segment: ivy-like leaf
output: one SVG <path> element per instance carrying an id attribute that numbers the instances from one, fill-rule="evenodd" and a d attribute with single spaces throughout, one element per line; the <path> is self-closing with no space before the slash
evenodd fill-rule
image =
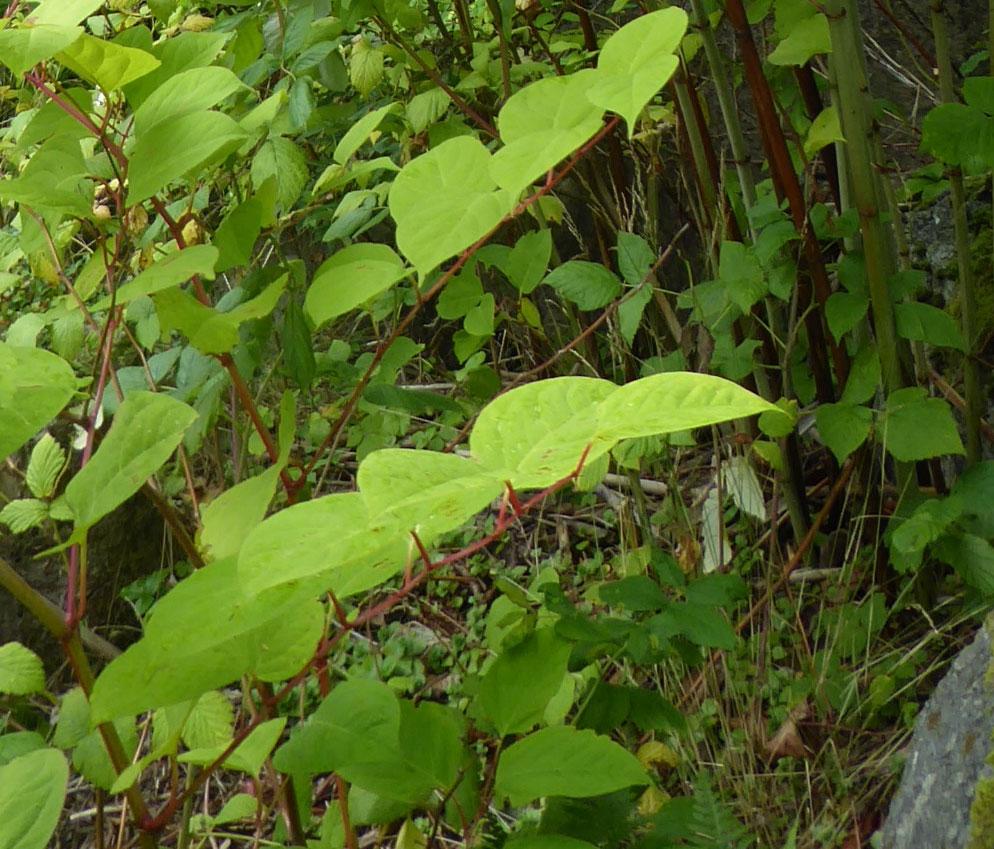
<path id="1" fill-rule="evenodd" d="M 443 142 L 404 167 L 394 181 L 389 194 L 389 209 L 397 225 L 397 245 L 423 277 L 445 260 L 459 253 L 492 230 L 514 207 L 516 194 L 499 188 L 491 175 L 491 154 L 476 138 L 460 136 Z"/>
<path id="2" fill-rule="evenodd" d="M 687 27 L 688 18 L 683 10 L 675 6 L 638 17 L 613 34 L 605 43 L 599 55 L 595 79 L 586 95 L 595 105 L 622 115 L 628 126 L 630 137 L 633 133 L 638 116 L 651 99 L 667 82 L 679 64 L 674 54 L 682 39 Z"/>

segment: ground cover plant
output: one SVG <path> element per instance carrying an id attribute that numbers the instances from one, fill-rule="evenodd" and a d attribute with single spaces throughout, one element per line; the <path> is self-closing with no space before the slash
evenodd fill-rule
<path id="1" fill-rule="evenodd" d="M 994 480 L 983 378 L 990 316 L 992 82 L 986 45 L 952 43 L 941 2 L 930 3 L 926 46 L 884 0 L 876 3 L 926 74 L 931 108 L 921 117 L 873 96 L 857 3 L 844 1 L 553 2 L 549 0 L 235 0 L 10 0 L 0 23 L 0 588 L 49 638 L 33 645 L 22 623 L 0 646 L 0 847 L 89 846 L 487 846 L 538 849 L 862 846 L 876 828 L 919 702 L 994 596 Z M 917 263 L 907 221 L 940 199 L 949 204 L 950 268 Z M 164 539 L 157 563 L 137 556 L 134 503 L 148 503 Z M 125 544 L 107 550 L 105 529 L 118 521 Z"/>

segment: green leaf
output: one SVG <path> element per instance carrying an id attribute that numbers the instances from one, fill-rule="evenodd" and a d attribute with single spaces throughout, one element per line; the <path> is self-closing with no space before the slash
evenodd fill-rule
<path id="1" fill-rule="evenodd" d="M 729 380 L 709 375 L 685 372 L 668 372 L 644 378 L 621 387 L 601 403 L 598 409 L 597 437 L 601 439 L 617 440 L 679 432 L 744 417 L 767 411 L 777 411 L 777 407 Z"/>
<path id="2" fill-rule="evenodd" d="M 389 246 L 377 243 L 358 243 L 345 248 L 332 256 L 319 267 L 309 288 L 305 300 L 305 309 L 317 329 L 330 320 L 346 313 L 370 300 L 395 284 L 409 273 L 402 260 Z"/>
<path id="3" fill-rule="evenodd" d="M 263 763 L 275 746 L 286 724 L 287 717 L 280 717 L 262 723 L 255 728 L 251 732 L 223 762 L 224 768 L 240 771 L 258 778 Z M 205 766 L 211 763 L 221 756 L 229 743 L 224 742 L 213 746 L 199 748 L 180 754 L 177 759 L 181 763 L 190 763 Z"/>
<path id="4" fill-rule="evenodd" d="M 72 762 L 74 769 L 90 782 L 99 788 L 108 791 L 118 782 L 118 774 L 111 760 L 99 730 L 94 730 L 86 735 L 74 748 Z M 131 759 L 137 747 L 137 737 L 134 721 L 130 718 L 123 718 L 114 721 L 114 726 L 123 745 L 126 758 Z"/>
<path id="5" fill-rule="evenodd" d="M 496 302 L 493 294 L 486 293 L 475 306 L 468 311 L 464 319 L 464 327 L 467 333 L 479 337 L 488 337 L 493 334 Z"/>
<path id="6" fill-rule="evenodd" d="M 0 458 L 5 458 L 20 447 L 65 407 L 74 394 L 76 382 L 71 368 L 61 357 L 41 349 L 16 347 L 0 342 L 0 421 L 4 422 L 0 430 Z"/>
<path id="7" fill-rule="evenodd" d="M 125 398 L 114 417 L 110 430 L 89 462 L 75 475 L 66 488 L 64 497 L 74 516 L 77 533 L 90 527 L 138 491 L 142 484 L 162 466 L 179 444 L 187 428 L 197 417 L 197 412 L 187 405 L 168 396 L 142 391 L 133 391 Z"/>
<path id="8" fill-rule="evenodd" d="M 871 410 L 866 407 L 844 402 L 833 404 L 820 404 L 815 412 L 815 422 L 822 441 L 832 452 L 840 464 L 865 442 L 871 431 L 873 415 Z"/>
<path id="9" fill-rule="evenodd" d="M 498 185 L 516 195 L 580 147 L 602 127 L 602 110 L 592 105 L 585 95 L 597 73 L 589 69 L 565 76 L 550 76 L 532 83 L 515 93 L 503 106 L 498 117 L 498 128 L 504 145 L 491 159 L 491 174 Z"/>
<path id="10" fill-rule="evenodd" d="M 218 66 L 209 66 L 182 71 L 171 77 L 151 93 L 134 113 L 134 132 L 139 137 L 161 121 L 196 112 L 210 109 L 238 91 L 249 90 L 236 75 L 226 68 Z"/>
<path id="11" fill-rule="evenodd" d="M 953 317 L 941 309 L 919 302 L 895 303 L 895 318 L 898 335 L 906 339 L 925 342 L 934 346 L 951 348 L 966 353 L 967 347 L 959 326 Z"/>
<path id="12" fill-rule="evenodd" d="M 230 702 L 226 696 L 215 690 L 205 693 L 199 698 L 186 715 L 180 734 L 185 745 L 190 749 L 200 749 L 219 746 L 224 747 L 232 740 L 234 725 L 234 713 Z"/>
<path id="13" fill-rule="evenodd" d="M 574 838 L 556 834 L 548 834 L 544 833 L 511 838 L 505 845 L 506 849 L 594 849 L 594 845 L 585 841 Z"/>
<path id="14" fill-rule="evenodd" d="M 67 749 L 75 746 L 85 738 L 90 732 L 90 707 L 86 696 L 81 687 L 74 687 L 62 696 L 59 705 L 58 717 L 52 744 L 58 747 Z"/>
<path id="15" fill-rule="evenodd" d="M 350 128 L 341 139 L 335 149 L 333 156 L 335 162 L 344 165 L 369 138 L 388 114 L 396 109 L 397 104 L 392 103 L 385 106 L 369 112 L 354 124 Z"/>
<path id="16" fill-rule="evenodd" d="M 322 604 L 291 587 L 254 597 L 245 596 L 240 589 L 234 558 L 210 564 L 179 583 L 154 606 L 147 621 L 144 636 L 105 668 L 96 681 L 91 699 L 92 721 L 97 723 L 196 698 L 207 692 L 227 685 L 248 673 L 267 681 L 283 680 L 298 672 L 313 654 L 325 624 Z"/>
<path id="17" fill-rule="evenodd" d="M 656 261 L 656 256 L 644 238 L 636 234 L 619 231 L 617 238 L 617 254 L 618 268 L 624 281 L 631 286 L 638 286 L 645 282 L 649 272 Z"/>
<path id="18" fill-rule="evenodd" d="M 805 153 L 810 159 L 821 149 L 833 143 L 845 141 L 842 131 L 838 112 L 835 106 L 828 106 L 819 113 L 810 126 L 804 144 Z"/>
<path id="19" fill-rule="evenodd" d="M 529 294 L 538 286 L 545 274 L 551 257 L 552 247 L 551 230 L 543 229 L 525 234 L 517 241 L 505 260 L 502 269 L 512 284 L 523 294 Z"/>
<path id="20" fill-rule="evenodd" d="M 556 268 L 542 281 L 557 290 L 559 294 L 576 304 L 582 310 L 594 310 L 604 307 L 621 294 L 621 284 L 617 277 L 608 269 L 599 263 L 585 261 L 573 260 L 564 263 Z"/>
<path id="21" fill-rule="evenodd" d="M 30 18 L 34 25 L 53 25 L 71 27 L 77 25 L 82 21 L 92 15 L 104 4 L 104 0 L 44 0 L 30 12 Z"/>
<path id="22" fill-rule="evenodd" d="M 209 245 L 194 245 L 169 254 L 141 272 L 131 280 L 118 288 L 114 301 L 107 295 L 90 308 L 96 311 L 109 309 L 112 303 L 119 305 L 125 305 L 140 297 L 154 294 L 179 285 L 198 275 L 210 279 L 214 279 L 214 266 L 218 259 L 218 249 Z"/>
<path id="23" fill-rule="evenodd" d="M 490 721 L 500 736 L 528 731 L 541 721 L 549 703 L 559 690 L 567 673 L 567 666 L 571 645 L 558 637 L 553 628 L 544 628 L 534 632 L 522 641 L 503 651 L 484 676 L 476 698 L 476 709 Z"/>
<path id="24" fill-rule="evenodd" d="M 159 67 L 160 61 L 145 51 L 106 41 L 84 33 L 60 52 L 56 57 L 60 62 L 83 78 L 107 92 L 113 91 L 144 76 Z"/>
<path id="25" fill-rule="evenodd" d="M 992 141 L 994 130 L 994 119 L 977 108 L 958 103 L 947 103 L 936 107 L 926 115 L 922 125 L 922 149 L 949 165 L 962 166 L 967 173 L 975 173 L 994 166 L 994 145 Z"/>
<path id="26" fill-rule="evenodd" d="M 829 296 L 825 306 L 826 319 L 831 333 L 837 342 L 841 342 L 843 336 L 851 330 L 864 319 L 869 308 L 869 298 L 862 294 L 845 292 L 835 292 Z"/>
<path id="27" fill-rule="evenodd" d="M 82 36 L 83 31 L 80 27 L 48 24 L 39 24 L 38 26 L 0 29 L 0 61 L 10 69 L 18 77 L 36 65 L 52 57 Z"/>
<path id="28" fill-rule="evenodd" d="M 130 152 L 128 204 L 133 205 L 151 197 L 172 183 L 187 176 L 194 177 L 238 148 L 249 136 L 231 117 L 215 111 L 196 111 L 158 123 L 138 138 Z"/>
<path id="29" fill-rule="evenodd" d="M 35 732 L 13 732 L 0 735 L 0 767 L 4 766 L 20 756 L 45 748 L 45 739 Z"/>
<path id="30" fill-rule="evenodd" d="M 787 36 L 780 42 L 768 58 L 769 63 L 774 65 L 789 66 L 804 65 L 813 55 L 831 53 L 832 49 L 828 20 L 824 14 L 816 14 L 794 25 Z"/>
<path id="31" fill-rule="evenodd" d="M 282 137 L 274 137 L 267 140 L 259 149 L 252 161 L 251 176 L 253 185 L 258 189 L 270 178 L 276 179 L 277 205 L 285 212 L 291 209 L 303 191 L 310 176 L 306 158 L 301 148 L 290 140 Z"/>
<path id="32" fill-rule="evenodd" d="M 896 460 L 911 462 L 947 454 L 964 454 L 964 449 L 949 405 L 942 399 L 928 397 L 925 389 L 914 387 L 895 391 L 888 397 L 886 411 L 880 428 L 885 448 Z"/>
<path id="33" fill-rule="evenodd" d="M 987 597 L 994 597 L 994 547 L 986 540 L 971 533 L 958 533 L 945 536 L 932 548 L 936 556 L 956 570 L 967 584 L 977 589 Z"/>
<path id="34" fill-rule="evenodd" d="M 510 799 L 512 805 L 521 806 L 540 798 L 552 796 L 587 797 L 608 793 L 635 785 L 647 785 L 650 780 L 644 768 L 633 755 L 606 737 L 600 736 L 589 730 L 579 731 L 569 726 L 553 726 L 534 733 L 509 747 L 501 756 L 496 773 L 496 789 Z"/>
<path id="35" fill-rule="evenodd" d="M 720 608 L 708 605 L 685 602 L 673 602 L 663 612 L 651 620 L 650 627 L 655 634 L 664 640 L 679 634 L 699 646 L 732 651 L 738 642 L 736 633 L 726 619 Z"/>
<path id="36" fill-rule="evenodd" d="M 231 351 L 238 342 L 240 325 L 246 321 L 258 319 L 267 316 L 275 307 L 287 285 L 288 275 L 284 274 L 264 289 L 259 295 L 234 307 L 226 312 L 220 312 L 201 303 L 190 294 L 179 289 L 171 289 L 159 293 L 154 297 L 160 322 L 165 333 L 176 328 L 187 337 L 192 345 L 205 354 L 215 354 Z"/>
<path id="37" fill-rule="evenodd" d="M 470 451 L 483 465 L 491 468 L 498 479 L 507 479 L 517 488 L 541 488 L 564 478 L 575 470 L 586 447 L 597 441 L 595 413 L 598 404 L 619 388 L 609 381 L 580 377 L 563 377 L 524 385 L 499 396 L 482 410 L 470 435 Z M 588 457 L 589 462 L 609 450 L 614 441 L 597 444 Z"/>
<path id="38" fill-rule="evenodd" d="M 248 533 L 263 520 L 285 463 L 281 462 L 272 465 L 259 475 L 249 478 L 226 490 L 201 509 L 201 528 L 198 538 L 198 546 L 209 560 L 220 560 L 237 555 Z"/>
<path id="39" fill-rule="evenodd" d="M 497 498 L 505 488 L 502 480 L 477 461 L 451 454 L 412 449 L 383 449 L 371 453 L 361 462 L 357 475 L 359 490 L 367 508 L 371 523 L 415 531 L 426 544 L 441 534 L 458 528 Z"/>
<path id="40" fill-rule="evenodd" d="M 45 679 L 42 661 L 35 653 L 18 642 L 8 642 L 0 646 L 0 692 L 15 695 L 27 695 L 45 691 Z"/>
<path id="41" fill-rule="evenodd" d="M 761 300 L 767 291 L 763 270 L 755 254 L 742 243 L 730 241 L 724 241 L 721 246 L 719 264 L 719 278 L 726 287 L 727 296 L 744 313 L 748 313 L 754 304 Z"/>
<path id="42" fill-rule="evenodd" d="M 596 74 L 587 96 L 595 105 L 618 114 L 626 120 L 630 138 L 633 134 L 638 116 L 651 99 L 668 81 L 678 66 L 678 60 L 674 55 L 687 29 L 687 15 L 682 9 L 671 7 L 638 17 L 613 34 L 605 43 L 599 55 Z"/>
<path id="43" fill-rule="evenodd" d="M 645 308 L 652 298 L 653 291 L 650 285 L 646 283 L 641 285 L 620 303 L 617 311 L 618 315 L 618 328 L 622 337 L 629 346 L 633 344 L 636 333 L 641 324 Z"/>
<path id="44" fill-rule="evenodd" d="M 15 179 L 0 181 L 0 199 L 35 208 L 48 214 L 62 213 L 88 219 L 92 214 L 92 184 L 88 187 L 88 178 L 86 165 L 78 139 L 72 136 L 57 135 L 48 140 L 34 154 L 21 174 Z M 7 342 L 12 342 L 10 330 Z"/>
<path id="45" fill-rule="evenodd" d="M 237 206 L 227 214 L 213 235 L 213 241 L 220 254 L 214 266 L 215 273 L 222 273 L 234 267 L 248 264 L 265 219 L 271 218 L 274 210 L 276 182 L 272 180 L 259 189 L 255 195 Z"/>
<path id="46" fill-rule="evenodd" d="M 480 141 L 468 136 L 460 136 L 445 141 L 404 167 L 394 181 L 389 194 L 389 209 L 397 225 L 397 245 L 423 278 L 443 261 L 461 252 L 491 231 L 514 209 L 516 195 L 512 192 L 499 189 L 490 174 L 492 156 Z"/>
<path id="47" fill-rule="evenodd" d="M 340 493 L 294 505 L 271 516 L 251 531 L 240 551 L 238 561 L 239 579 L 246 592 L 253 595 L 279 585 L 299 585 L 316 594 L 332 590 L 340 599 L 376 586 L 398 572 L 409 555 L 410 539 L 404 529 L 383 524 L 371 525 L 365 501 L 359 493 Z"/>
<path id="48" fill-rule="evenodd" d="M 382 79 L 384 71 L 384 56 L 382 51 L 371 47 L 365 37 L 360 37 L 359 41 L 354 44 L 349 62 L 349 77 L 353 85 L 363 98 L 367 97 Z"/>
<path id="49" fill-rule="evenodd" d="M 294 298 L 290 298 L 285 308 L 280 336 L 283 350 L 283 361 L 287 374 L 296 386 L 305 391 L 309 389 L 316 373 L 316 362 L 311 332 L 302 309 Z"/>
<path id="50" fill-rule="evenodd" d="M 45 849 L 58 824 L 65 798 L 69 772 L 67 763 L 62 753 L 54 749 L 47 748 L 25 754 L 0 767 L 0 845 L 7 849 Z"/>
<path id="51" fill-rule="evenodd" d="M 0 522 L 5 523 L 13 534 L 21 534 L 32 528 L 40 526 L 49 515 L 48 505 L 43 500 L 33 499 L 14 499 L 7 503 L 0 511 Z"/>

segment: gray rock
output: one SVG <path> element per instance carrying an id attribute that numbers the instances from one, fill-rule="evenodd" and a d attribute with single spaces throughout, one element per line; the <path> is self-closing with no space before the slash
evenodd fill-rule
<path id="1" fill-rule="evenodd" d="M 903 776 L 881 834 L 881 849 L 966 849 L 970 836 L 970 810 L 978 780 L 994 774 L 984 760 L 991 748 L 991 736 L 994 729 L 994 696 L 984 679 L 992 658 L 991 638 L 986 627 L 980 629 L 974 641 L 960 653 L 918 716 Z"/>

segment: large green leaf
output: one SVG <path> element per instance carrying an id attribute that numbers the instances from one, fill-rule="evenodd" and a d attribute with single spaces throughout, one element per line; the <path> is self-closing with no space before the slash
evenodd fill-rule
<path id="1" fill-rule="evenodd" d="M 142 391 L 132 391 L 123 401 L 114 417 L 110 430 L 89 462 L 75 475 L 66 488 L 64 497 L 74 517 L 77 532 L 90 527 L 130 497 L 163 465 L 179 444 L 187 428 L 197 417 L 196 411 L 188 405 L 165 395 Z"/>
<path id="2" fill-rule="evenodd" d="M 40 25 L 54 25 L 70 27 L 78 24 L 86 18 L 93 14 L 104 4 L 104 0 L 44 0 L 30 12 L 30 17 L 35 26 Z"/>
<path id="3" fill-rule="evenodd" d="M 106 41 L 84 33 L 55 57 L 63 64 L 83 78 L 109 92 L 134 81 L 156 69 L 160 63 L 154 56 L 142 50 Z"/>
<path id="4" fill-rule="evenodd" d="M 61 357 L 41 349 L 16 347 L 0 342 L 0 454 L 0 458 L 5 458 L 20 447 L 62 410 L 72 397 L 75 389 L 75 377 L 71 368 Z"/>
<path id="5" fill-rule="evenodd" d="M 305 309 L 316 327 L 357 307 L 384 291 L 402 279 L 408 272 L 401 258 L 387 245 L 376 243 L 359 243 L 347 247 L 326 260 L 317 270 L 305 298 Z"/>
<path id="6" fill-rule="evenodd" d="M 671 7 L 636 18 L 613 34 L 604 45 L 599 56 L 595 79 L 587 92 L 587 97 L 599 107 L 615 112 L 624 118 L 632 135 L 638 116 L 650 100 L 669 79 L 677 68 L 678 62 L 674 54 L 687 28 L 687 15 L 682 9 Z"/>
<path id="7" fill-rule="evenodd" d="M 158 123 L 140 136 L 130 151 L 128 203 L 132 205 L 147 199 L 175 181 L 189 175 L 194 175 L 238 148 L 248 135 L 235 121 L 226 115 L 213 111 L 197 111 Z"/>
<path id="8" fill-rule="evenodd" d="M 251 172 L 252 183 L 258 192 L 269 179 L 275 180 L 277 205 L 284 211 L 289 210 L 300 196 L 309 178 L 309 171 L 306 158 L 301 147 L 289 139 L 278 136 L 269 139 L 261 146 L 252 161 Z"/>
<path id="9" fill-rule="evenodd" d="M 45 849 L 57 826 L 64 802 L 69 772 L 67 763 L 62 753 L 54 749 L 46 748 L 25 754 L 0 767 L 0 845 L 6 849 Z"/>
<path id="10" fill-rule="evenodd" d="M 50 24 L 40 24 L 36 26 L 16 28 L 9 27 L 0 31 L 0 61 L 16 75 L 21 75 L 39 63 L 48 59 L 67 47 L 84 34 L 80 27 Z"/>
<path id="11" fill-rule="evenodd" d="M 187 69 L 170 78 L 148 96 L 134 114 L 134 130 L 139 136 L 161 121 L 198 111 L 211 109 L 231 95 L 247 88 L 231 70 L 218 66 Z"/>
<path id="12" fill-rule="evenodd" d="M 301 585 L 316 593 L 332 590 L 341 597 L 356 593 L 377 585 L 401 569 L 409 553 L 410 537 L 401 528 L 383 523 L 371 524 L 365 501 L 359 493 L 339 493 L 288 507 L 267 519 L 249 533 L 240 551 L 238 560 L 239 578 L 247 593 L 254 594 L 280 585 Z"/>
<path id="13" fill-rule="evenodd" d="M 263 763 L 275 746 L 286 724 L 286 717 L 280 717 L 262 723 L 253 730 L 223 762 L 224 768 L 241 771 L 258 778 Z M 209 746 L 196 748 L 182 754 L 176 759 L 182 763 L 191 763 L 201 765 L 207 765 L 213 762 L 224 753 L 229 742 L 222 742 Z"/>
<path id="14" fill-rule="evenodd" d="M 210 245 L 194 245 L 167 255 L 142 271 L 130 281 L 118 288 L 113 303 L 124 305 L 140 297 L 150 295 L 179 285 L 197 275 L 210 279 L 214 278 L 214 266 L 218 257 L 218 250 Z M 110 296 L 105 296 L 92 306 L 93 311 L 108 309 L 112 302 Z"/>
<path id="15" fill-rule="evenodd" d="M 459 253 L 492 230 L 514 208 L 516 193 L 499 189 L 491 174 L 491 154 L 476 138 L 460 136 L 445 141 L 405 166 L 397 176 L 390 190 L 389 207 L 397 226 L 397 244 L 401 251 L 413 264 L 423 278 L 443 261 Z"/>
<path id="16" fill-rule="evenodd" d="M 456 780 L 464 755 L 462 719 L 456 712 L 441 705 L 426 703 L 417 707 L 399 699 L 386 684 L 366 679 L 354 679 L 339 684 L 311 716 L 276 753 L 273 764 L 283 772 L 311 774 L 334 771 L 351 783 L 371 793 L 409 805 L 424 804 L 435 790 L 446 791 Z"/>
<path id="17" fill-rule="evenodd" d="M 284 680 L 300 670 L 313 653 L 324 627 L 324 611 L 319 602 L 288 587 L 255 597 L 245 596 L 240 589 L 234 558 L 210 564 L 179 583 L 153 607 L 143 637 L 107 666 L 97 679 L 90 701 L 94 723 L 196 698 L 206 692 L 224 686 L 247 674 L 254 674 L 266 681 Z"/>
<path id="18" fill-rule="evenodd" d="M 503 106 L 498 117 L 498 126 L 504 146 L 491 159 L 491 174 L 498 185 L 516 195 L 580 147 L 602 127 L 603 112 L 586 99 L 585 94 L 597 74 L 589 69 L 566 76 L 551 76 L 528 85 L 512 96 Z"/>
<path id="19" fill-rule="evenodd" d="M 880 429 L 885 448 L 896 460 L 911 462 L 949 454 L 964 454 L 964 449 L 950 407 L 943 399 L 927 397 L 926 390 L 918 387 L 896 390 L 888 396 L 886 410 Z"/>
<path id="20" fill-rule="evenodd" d="M 216 354 L 231 351 L 238 343 L 240 325 L 246 321 L 262 318 L 272 312 L 287 285 L 288 275 L 284 274 L 268 286 L 257 296 L 234 307 L 226 312 L 221 312 L 203 304 L 189 293 L 176 288 L 169 289 L 158 293 L 154 298 L 160 323 L 165 333 L 175 328 L 183 333 L 194 347 L 206 354 Z"/>
<path id="21" fill-rule="evenodd" d="M 92 210 L 92 183 L 88 176 L 86 163 L 78 140 L 71 135 L 57 135 L 47 140 L 32 156 L 23 172 L 15 179 L 0 181 L 0 199 L 23 204 L 46 214 L 63 213 L 83 218 L 89 216 Z"/>
<path id="22" fill-rule="evenodd" d="M 481 411 L 470 437 L 471 453 L 484 465 L 492 469 L 499 478 L 508 480 L 517 488 L 541 488 L 561 480 L 574 471 L 587 445 L 592 445 L 588 462 L 610 449 L 615 440 L 598 440 L 597 435 L 596 410 L 599 403 L 619 389 L 614 383 L 593 378 L 563 377 L 527 384 L 498 397 Z"/>
<path id="23" fill-rule="evenodd" d="M 604 439 L 618 440 L 679 432 L 768 411 L 777 411 L 777 407 L 729 380 L 709 375 L 685 372 L 669 372 L 641 379 L 623 386 L 600 404 L 597 414 L 597 435 Z"/>
<path id="24" fill-rule="evenodd" d="M 548 796 L 587 797 L 605 794 L 635 785 L 647 785 L 650 780 L 644 768 L 632 754 L 608 738 L 589 730 L 580 731 L 570 726 L 553 726 L 534 733 L 512 745 L 501 755 L 496 775 L 496 788 L 517 806 Z"/>
<path id="25" fill-rule="evenodd" d="M 549 703 L 561 688 L 566 674 L 571 645 L 557 636 L 552 628 L 545 628 L 534 632 L 524 640 L 503 651 L 484 676 L 477 695 L 476 706 L 479 712 L 491 722 L 501 736 L 528 731 L 542 720 Z"/>
<path id="26" fill-rule="evenodd" d="M 357 477 L 358 486 L 373 522 L 415 531 L 425 543 L 441 534 L 458 528 L 498 497 L 504 489 L 503 481 L 490 470 L 474 460 L 440 452 L 404 449 L 383 449 L 369 454 L 360 465 Z"/>

